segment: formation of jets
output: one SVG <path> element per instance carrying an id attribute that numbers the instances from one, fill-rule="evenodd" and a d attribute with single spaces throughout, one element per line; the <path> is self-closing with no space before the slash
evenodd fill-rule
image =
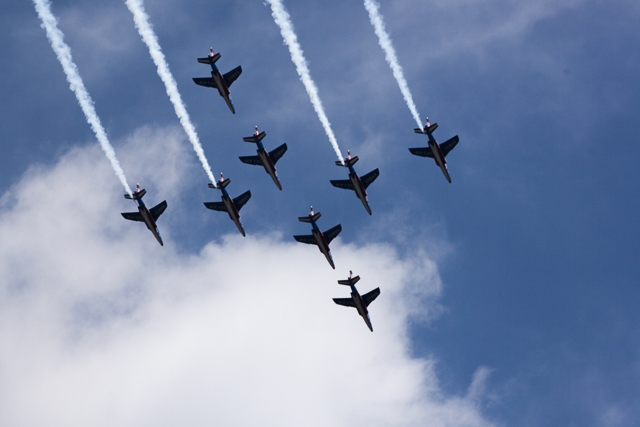
<path id="1" fill-rule="evenodd" d="M 360 177 L 355 171 L 354 166 L 359 159 L 348 151 L 347 159 L 343 161 L 336 161 L 336 166 L 348 168 L 348 180 L 330 180 L 331 184 L 335 187 L 354 191 L 369 215 L 373 215 L 368 199 L 367 189 L 379 176 L 378 168 Z M 266 151 L 262 142 L 266 135 L 265 131 L 259 132 L 257 125 L 254 134 L 242 139 L 247 142 L 255 143 L 257 147 L 257 155 L 239 157 L 240 161 L 246 164 L 262 166 L 278 188 L 282 189 L 275 165 L 287 150 L 287 144 L 283 144 L 271 151 Z M 428 139 L 428 146 L 408 149 L 411 153 L 417 156 L 433 158 L 450 184 L 451 180 L 446 164 L 446 155 L 460 142 L 457 135 L 439 145 L 432 134 L 438 127 L 437 123 L 430 125 L 428 117 L 424 128 L 416 128 L 414 132 L 426 135 Z M 228 87 L 243 73 L 240 65 L 222 76 L 215 63 L 221 58 L 220 53 L 214 54 L 212 47 L 207 58 L 197 58 L 199 63 L 209 64 L 212 68 L 211 77 L 193 78 L 194 82 L 199 85 L 217 89 L 234 115 L 235 111 Z M 239 212 L 251 197 L 251 192 L 247 191 L 236 198 L 231 198 L 226 189 L 230 182 L 229 178 L 225 179 L 221 173 L 219 182 L 209 183 L 208 187 L 220 190 L 221 202 L 204 202 L 206 208 L 227 213 L 242 235 L 246 235 L 241 221 Z M 335 265 L 328 245 L 343 231 L 340 223 L 323 233 L 315 223 L 321 216 L 320 212 L 314 213 L 312 206 L 309 215 L 297 218 L 302 222 L 311 223 L 312 235 L 293 235 L 295 240 L 302 243 L 316 245 L 334 270 Z M 162 246 L 163 242 L 156 224 L 157 220 L 167 207 L 167 202 L 163 201 L 149 210 L 141 200 L 147 192 L 138 185 L 133 196 L 125 193 L 125 198 L 134 200 L 138 206 L 138 212 L 121 213 L 125 219 L 143 222 Z M 377 288 L 361 296 L 354 285 L 360 280 L 359 276 L 353 277 L 351 272 L 347 280 L 339 280 L 338 284 L 350 286 L 351 298 L 333 298 L 336 304 L 355 308 L 370 330 L 373 330 L 367 308 L 380 294 L 381 289 Z"/>

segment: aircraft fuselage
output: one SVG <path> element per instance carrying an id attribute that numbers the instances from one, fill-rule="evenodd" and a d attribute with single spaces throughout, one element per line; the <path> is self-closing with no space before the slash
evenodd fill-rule
<path id="1" fill-rule="evenodd" d="M 351 296 L 353 300 L 357 310 L 359 314 L 364 320 L 367 325 L 371 331 L 373 331 L 372 327 L 366 306 L 362 298 L 357 290 L 354 285 L 350 285 L 351 289 Z"/>
<path id="2" fill-rule="evenodd" d="M 451 179 L 448 172 L 446 165 L 446 159 L 440 147 L 440 146 L 430 132 L 425 128 L 425 133 L 427 134 L 429 146 L 434 157 L 435 163 L 440 167 L 442 171 L 449 183 L 451 183 Z"/>
<path id="3" fill-rule="evenodd" d="M 368 213 L 371 215 L 371 210 L 367 198 L 367 194 L 366 190 L 363 185 L 360 178 L 354 170 L 353 166 L 349 166 L 349 177 L 351 181 L 353 187 L 358 198 L 360 199 Z"/>
<path id="4" fill-rule="evenodd" d="M 282 188 L 277 176 L 276 168 L 269 155 L 260 142 L 258 142 L 258 148 L 257 153 L 265 169 L 265 170 L 272 179 L 279 189 L 282 190 Z"/>
<path id="5" fill-rule="evenodd" d="M 319 249 L 324 255 L 331 266 L 335 269 L 335 266 L 330 253 L 330 249 L 328 244 L 321 230 L 317 226 L 314 221 L 312 224 L 312 233 L 315 239 L 317 245 Z"/>
<path id="6" fill-rule="evenodd" d="M 212 69 L 211 75 L 215 83 L 220 95 L 224 99 L 231 111 L 235 114 L 235 109 L 231 101 L 230 96 L 230 92 L 224 79 L 222 75 L 218 69 L 214 64 L 211 64 L 213 71 Z"/>
<path id="7" fill-rule="evenodd" d="M 243 236 L 245 236 L 245 232 L 240 221 L 240 215 L 238 211 L 232 198 L 228 194 L 224 188 L 221 189 L 222 195 L 222 201 L 226 209 L 229 216 L 236 225 L 239 230 Z"/>
<path id="8" fill-rule="evenodd" d="M 138 205 L 138 209 L 146 225 L 160 244 L 163 245 L 163 242 L 159 233 L 159 231 L 153 217 L 141 199 L 137 199 L 136 201 Z"/>

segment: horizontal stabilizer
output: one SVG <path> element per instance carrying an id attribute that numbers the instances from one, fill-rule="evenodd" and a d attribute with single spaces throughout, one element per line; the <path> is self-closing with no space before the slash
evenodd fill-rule
<path id="1" fill-rule="evenodd" d="M 353 184 L 352 184 L 351 180 L 330 180 L 330 182 L 334 187 L 351 190 L 354 190 Z"/>
<path id="2" fill-rule="evenodd" d="M 165 211 L 167 207 L 167 203 L 166 200 L 157 205 L 151 209 L 150 208 L 150 212 L 155 222 L 157 220 L 161 214 Z"/>
<path id="3" fill-rule="evenodd" d="M 223 75 L 223 78 L 228 88 L 230 87 L 235 80 L 239 77 L 242 72 L 242 70 L 241 66 L 239 66 L 234 69 Z"/>
<path id="4" fill-rule="evenodd" d="M 380 290 L 381 289 L 377 288 L 364 295 L 362 295 L 362 299 L 365 305 L 365 307 L 368 307 L 371 303 L 373 301 L 378 297 L 380 293 Z"/>
<path id="5" fill-rule="evenodd" d="M 355 304 L 352 298 L 333 298 L 333 300 L 336 304 L 345 306 L 350 307 L 355 307 Z"/>
<path id="6" fill-rule="evenodd" d="M 280 146 L 269 152 L 269 156 L 271 159 L 274 165 L 276 164 L 278 160 L 282 157 L 287 150 L 288 146 L 287 148 L 286 142 Z"/>
<path id="7" fill-rule="evenodd" d="M 299 242 L 307 244 L 317 244 L 317 243 L 314 236 L 312 235 L 293 235 L 294 239 Z"/>
<path id="8" fill-rule="evenodd" d="M 234 199 L 233 198 L 234 206 L 235 204 L 237 210 L 240 211 L 242 207 L 246 204 L 251 197 L 251 193 L 250 190 L 246 191 L 246 192 L 239 196 Z"/>
<path id="9" fill-rule="evenodd" d="M 225 212 L 227 211 L 225 206 L 223 202 L 204 202 L 205 207 L 209 209 L 217 211 Z"/>
<path id="10" fill-rule="evenodd" d="M 360 280 L 360 277 L 359 276 L 355 276 L 350 279 L 344 280 L 338 280 L 338 283 L 342 285 L 346 285 L 348 286 L 352 284 L 356 285 L 355 284 Z"/>
<path id="11" fill-rule="evenodd" d="M 417 156 L 434 158 L 433 154 L 430 147 L 420 147 L 416 148 L 409 148 L 409 151 L 413 154 Z"/>
<path id="12" fill-rule="evenodd" d="M 221 55 L 220 53 L 216 53 L 213 57 L 199 58 L 196 60 L 200 63 L 207 64 L 214 64 L 220 59 Z"/>
<path id="13" fill-rule="evenodd" d="M 224 188 L 229 185 L 230 181 L 230 178 L 228 178 L 224 180 L 224 181 L 216 183 L 217 184 L 210 183 L 207 185 L 211 188 L 216 188 L 221 189 L 219 188 Z"/>
<path id="14" fill-rule="evenodd" d="M 133 197 L 132 198 L 129 194 L 125 194 L 124 197 L 127 199 L 135 200 L 139 200 L 143 198 L 143 197 L 146 193 L 146 190 L 144 189 L 140 190 L 140 191 L 133 193 Z"/>
<path id="15" fill-rule="evenodd" d="M 415 133 L 424 134 L 428 133 L 432 133 L 437 129 L 438 125 L 439 124 L 435 123 L 432 125 L 427 129 L 416 128 L 414 129 Z"/>
<path id="16" fill-rule="evenodd" d="M 301 222 L 305 222 L 309 223 L 317 221 L 320 218 L 321 214 L 320 212 L 316 212 L 311 218 L 308 216 L 303 217 L 299 217 L 298 220 Z"/>
<path id="17" fill-rule="evenodd" d="M 140 212 L 131 212 L 129 213 L 123 213 L 121 214 L 124 218 L 128 220 L 135 221 L 144 222 L 144 220 Z"/>
<path id="18" fill-rule="evenodd" d="M 350 159 L 344 159 L 344 165 L 343 165 L 341 161 L 337 161 L 334 163 L 338 166 L 345 166 L 345 167 L 352 166 L 359 160 L 358 156 L 355 156 Z"/>
<path id="19" fill-rule="evenodd" d="M 206 77 L 202 78 L 193 78 L 193 80 L 196 84 L 207 87 L 213 88 L 217 88 L 217 87 L 213 78 L 209 77 Z"/>
<path id="20" fill-rule="evenodd" d="M 361 181 L 365 189 L 379 176 L 379 169 L 376 169 L 361 177 Z"/>
<path id="21" fill-rule="evenodd" d="M 342 230 L 342 228 L 340 224 L 338 224 L 338 225 L 324 232 L 323 233 L 323 234 L 328 245 L 335 237 L 337 237 Z"/>
<path id="22" fill-rule="evenodd" d="M 256 142 L 256 137 L 258 141 L 260 141 L 266 136 L 266 132 L 264 130 L 257 135 L 253 135 L 248 137 L 243 137 L 243 139 L 245 142 L 254 143 Z"/>
<path id="23" fill-rule="evenodd" d="M 259 156 L 255 155 L 253 156 L 240 156 L 239 159 L 244 163 L 253 165 L 257 165 L 261 166 L 262 162 Z"/>
<path id="24" fill-rule="evenodd" d="M 458 134 L 448 140 L 441 144 L 440 147 L 444 156 L 445 156 L 458 144 L 459 140 Z"/>

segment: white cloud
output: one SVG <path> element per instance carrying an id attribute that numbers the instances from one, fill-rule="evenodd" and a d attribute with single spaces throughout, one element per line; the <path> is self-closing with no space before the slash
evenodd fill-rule
<path id="1" fill-rule="evenodd" d="M 479 402 L 487 372 L 477 374 L 467 396 L 450 396 L 440 391 L 433 361 L 411 357 L 407 328 L 412 315 L 432 311 L 441 286 L 436 264 L 418 247 L 402 260 L 393 247 L 381 244 L 357 245 L 335 241 L 331 248 L 338 268 L 333 272 L 316 248 L 282 240 L 278 235 L 239 236 L 234 230 L 218 244 L 210 243 L 196 253 L 179 253 L 173 244 L 180 231 L 172 228 L 171 212 L 188 212 L 170 199 L 168 210 L 158 222 L 166 244 L 161 248 L 143 224 L 124 221 L 118 213 L 134 206 L 124 202 L 114 175 L 97 147 L 72 149 L 51 168 L 34 167 L 2 198 L 0 224 L 0 426 L 53 425 L 76 426 L 262 425 L 297 426 L 381 425 L 483 426 L 492 424 L 484 418 Z M 144 128 L 116 149 L 123 160 L 137 155 L 137 164 L 158 175 L 160 194 L 178 195 L 181 178 L 197 167 L 189 156 L 178 154 L 190 148 L 175 128 L 155 130 Z M 370 332 L 354 310 L 335 305 L 330 298 L 348 296 L 348 289 L 335 283 L 351 269 L 362 277 L 359 288 L 363 293 L 379 286 L 382 294 L 370 307 L 374 333 Z M 415 294 L 431 296 L 417 308 Z"/>

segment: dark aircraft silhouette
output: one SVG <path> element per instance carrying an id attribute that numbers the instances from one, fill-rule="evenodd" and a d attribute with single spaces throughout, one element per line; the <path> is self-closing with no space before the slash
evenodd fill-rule
<path id="1" fill-rule="evenodd" d="M 339 280 L 338 283 L 344 285 L 350 286 L 351 290 L 351 298 L 335 298 L 333 299 L 336 304 L 350 307 L 354 307 L 357 309 L 358 313 L 364 320 L 370 330 L 373 331 L 367 308 L 373 300 L 374 301 L 380 293 L 379 287 L 362 296 L 359 293 L 355 287 L 355 283 L 359 282 L 360 276 L 352 277 L 352 273 L 350 270 L 350 277 L 346 280 Z"/>
<path id="2" fill-rule="evenodd" d="M 418 156 L 434 158 L 435 162 L 441 169 L 449 183 L 452 183 L 446 165 L 446 155 L 458 144 L 459 140 L 458 135 L 451 138 L 442 144 L 438 144 L 432 134 L 438 127 L 437 123 L 430 125 L 427 117 L 425 129 L 415 128 L 415 133 L 426 134 L 428 138 L 429 147 L 409 148 L 409 151 L 413 154 Z"/>
<path id="3" fill-rule="evenodd" d="M 157 205 L 150 210 L 145 205 L 142 199 L 146 192 L 143 188 L 141 191 L 138 184 L 132 198 L 128 193 L 124 195 L 125 198 L 135 200 L 138 206 L 138 212 L 124 213 L 121 214 L 125 219 L 135 221 L 144 222 L 148 228 L 152 233 L 159 243 L 163 246 L 163 242 L 156 224 L 155 222 L 168 206 L 166 200 Z"/>
<path id="4" fill-rule="evenodd" d="M 335 269 L 335 266 L 330 253 L 329 243 L 340 233 L 342 229 L 340 224 L 322 233 L 316 224 L 316 222 L 321 216 L 320 212 L 314 214 L 312 206 L 310 213 L 308 216 L 298 218 L 299 221 L 304 222 L 311 223 L 312 227 L 312 235 L 295 235 L 293 236 L 296 241 L 303 243 L 317 245 L 319 249 L 325 256 L 330 265 Z"/>
<path id="5" fill-rule="evenodd" d="M 221 174 L 220 180 L 217 186 L 212 183 L 207 184 L 211 188 L 215 188 L 221 191 L 222 202 L 204 202 L 204 205 L 209 209 L 218 211 L 227 212 L 243 236 L 245 236 L 245 232 L 241 223 L 239 211 L 251 197 L 251 192 L 247 191 L 234 199 L 231 199 L 225 188 L 230 182 L 230 178 L 224 179 L 222 173 Z"/>
<path id="6" fill-rule="evenodd" d="M 199 63 L 209 64 L 212 68 L 211 75 L 213 77 L 197 78 L 193 78 L 193 80 L 196 84 L 207 87 L 217 88 L 220 94 L 224 99 L 233 114 L 235 114 L 235 110 L 232 102 L 230 96 L 229 88 L 234 81 L 239 77 L 242 72 L 241 65 L 223 75 L 222 76 L 215 63 L 221 57 L 221 53 L 213 54 L 213 49 L 211 48 L 207 58 L 199 58 L 197 59 Z"/>
<path id="7" fill-rule="evenodd" d="M 337 188 L 350 189 L 355 191 L 356 195 L 362 202 L 369 215 L 371 215 L 371 210 L 368 202 L 366 189 L 379 175 L 379 169 L 374 170 L 365 175 L 361 179 L 357 174 L 353 166 L 358 160 L 357 156 L 351 158 L 350 151 L 348 151 L 348 156 L 343 165 L 339 160 L 335 162 L 337 166 L 346 167 L 349 169 L 349 180 L 330 180 L 331 184 Z"/>
<path id="8" fill-rule="evenodd" d="M 270 152 L 266 151 L 261 141 L 266 136 L 266 132 L 259 133 L 257 125 L 253 136 L 243 138 L 243 140 L 247 142 L 255 143 L 258 147 L 257 151 L 258 155 L 254 156 L 242 156 L 238 158 L 244 163 L 255 165 L 262 165 L 280 190 L 282 190 L 282 188 L 278 178 L 275 166 L 277 162 L 284 154 L 287 150 L 287 144 L 283 144 Z"/>

